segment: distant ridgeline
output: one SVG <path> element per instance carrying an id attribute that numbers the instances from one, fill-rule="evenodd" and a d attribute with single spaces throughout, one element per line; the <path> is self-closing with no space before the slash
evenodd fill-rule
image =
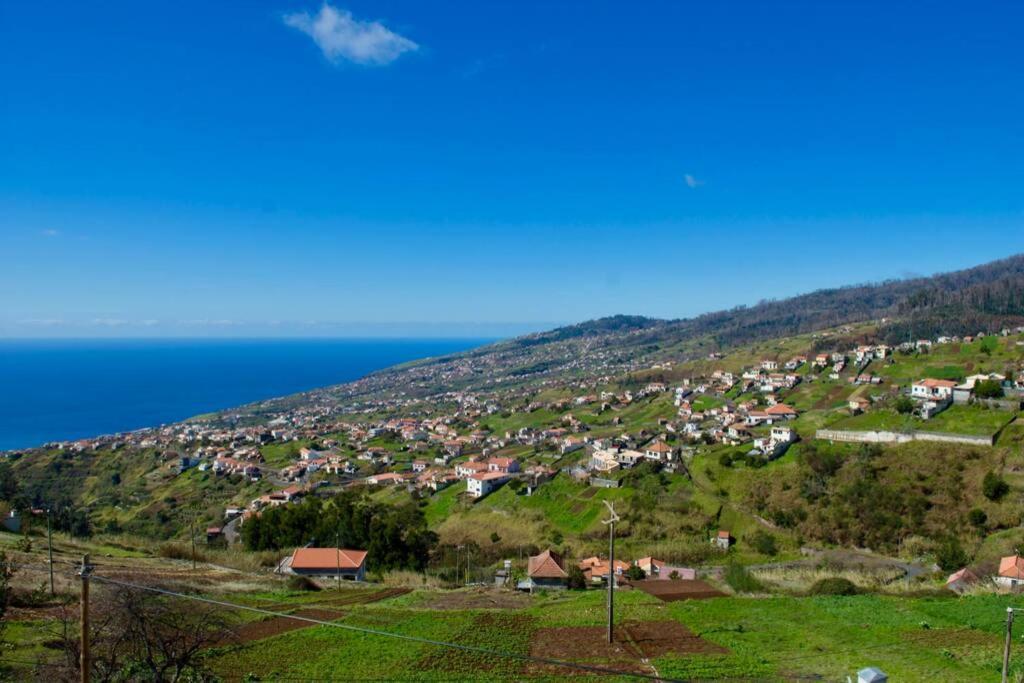
<path id="1" fill-rule="evenodd" d="M 919 338 L 933 338 L 940 334 L 973 334 L 1021 324 L 1024 320 L 1024 254 L 969 269 L 935 276 L 821 290 L 782 300 L 771 300 L 682 320 L 667 321 L 641 317 L 620 315 L 562 328 L 516 340 L 518 346 L 528 346 L 581 337 L 629 332 L 630 343 L 655 345 L 690 337 L 712 336 L 722 348 L 760 340 L 797 335 L 850 323 L 889 319 L 879 330 L 880 341 L 894 343 Z"/>

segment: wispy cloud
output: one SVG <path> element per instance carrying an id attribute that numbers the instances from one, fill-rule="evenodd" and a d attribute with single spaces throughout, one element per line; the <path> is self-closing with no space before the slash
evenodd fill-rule
<path id="1" fill-rule="evenodd" d="M 328 60 L 334 63 L 349 61 L 359 64 L 380 66 L 389 64 L 405 53 L 419 49 L 418 44 L 392 31 L 379 22 L 357 20 L 348 10 L 338 9 L 326 3 L 315 16 L 305 12 L 290 13 L 284 16 L 284 23 L 310 36 Z"/>
<path id="2" fill-rule="evenodd" d="M 45 237 L 55 237 L 61 234 L 59 230 L 53 229 L 45 229 L 41 231 L 41 235 Z"/>
<path id="3" fill-rule="evenodd" d="M 704 181 L 699 179 L 694 176 L 690 174 L 684 174 L 684 181 L 687 186 L 692 189 L 696 189 L 698 187 L 704 185 Z"/>

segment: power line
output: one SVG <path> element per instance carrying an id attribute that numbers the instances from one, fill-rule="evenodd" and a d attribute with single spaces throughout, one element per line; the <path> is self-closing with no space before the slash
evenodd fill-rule
<path id="1" fill-rule="evenodd" d="M 640 673 L 622 671 L 609 668 L 498 650 L 437 640 L 415 636 L 395 633 L 323 620 L 292 614 L 288 614 L 194 595 L 190 595 L 165 589 L 119 581 L 98 575 L 92 574 L 90 578 L 104 583 L 186 599 L 233 609 L 238 609 L 278 617 L 368 634 L 399 639 L 417 643 L 458 650 L 502 657 L 552 666 L 575 669 L 602 675 L 622 676 L 655 681 L 679 681 L 679 679 Z"/>

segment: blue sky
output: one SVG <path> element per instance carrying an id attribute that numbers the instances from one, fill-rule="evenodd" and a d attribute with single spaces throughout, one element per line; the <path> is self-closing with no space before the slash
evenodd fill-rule
<path id="1" fill-rule="evenodd" d="M 1024 5 L 1008 1 L 973 9 L 962 3 L 820 2 L 340 2 L 20 2 L 0 6 L 0 336 L 505 334 L 622 312 L 674 318 L 824 287 L 961 268 L 1024 250 Z"/>

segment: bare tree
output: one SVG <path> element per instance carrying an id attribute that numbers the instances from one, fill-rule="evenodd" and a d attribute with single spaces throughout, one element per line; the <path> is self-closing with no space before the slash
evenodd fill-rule
<path id="1" fill-rule="evenodd" d="M 182 680 L 204 680 L 212 677 L 203 665 L 202 653 L 209 648 L 234 641 L 233 618 L 222 608 L 178 597 L 158 594 L 142 589 L 106 586 L 94 592 L 91 603 L 90 655 L 92 681 L 136 680 L 173 683 Z M 66 657 L 61 677 L 51 667 L 40 672 L 48 680 L 74 680 L 78 678 L 79 638 L 74 606 L 66 609 L 56 623 L 54 635 Z"/>

